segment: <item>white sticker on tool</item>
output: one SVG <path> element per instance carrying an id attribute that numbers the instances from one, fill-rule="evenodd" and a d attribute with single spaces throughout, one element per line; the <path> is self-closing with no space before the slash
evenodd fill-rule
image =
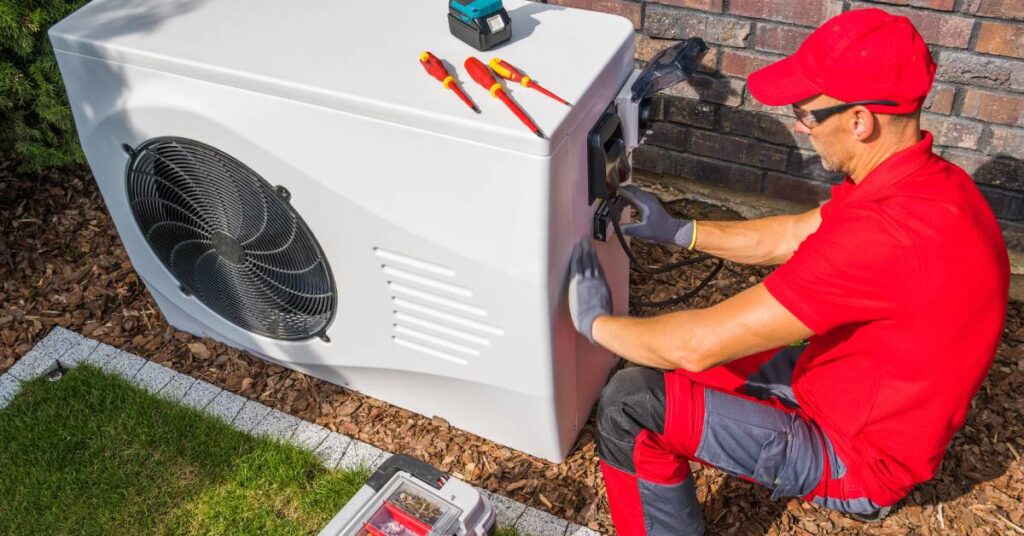
<path id="1" fill-rule="evenodd" d="M 495 15 L 488 19 L 487 22 L 492 32 L 496 33 L 504 29 L 505 25 L 500 15 Z"/>

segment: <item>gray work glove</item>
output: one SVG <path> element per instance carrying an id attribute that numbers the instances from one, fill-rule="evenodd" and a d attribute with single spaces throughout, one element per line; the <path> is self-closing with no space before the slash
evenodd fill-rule
<path id="1" fill-rule="evenodd" d="M 639 212 L 639 222 L 622 224 L 621 228 L 624 234 L 662 244 L 673 244 L 689 249 L 693 249 L 696 225 L 695 220 L 685 220 L 677 219 L 668 214 L 661 202 L 654 194 L 645 191 L 633 185 L 627 185 L 619 189 L 619 200 L 617 204 L 629 203 Z M 623 206 L 619 206 L 615 214 L 620 214 Z"/>
<path id="2" fill-rule="evenodd" d="M 575 246 L 570 263 L 569 286 L 568 297 L 570 312 L 576 330 L 594 343 L 592 332 L 593 324 L 598 316 L 611 314 L 612 308 L 611 294 L 604 273 L 590 239 L 586 238 Z"/>

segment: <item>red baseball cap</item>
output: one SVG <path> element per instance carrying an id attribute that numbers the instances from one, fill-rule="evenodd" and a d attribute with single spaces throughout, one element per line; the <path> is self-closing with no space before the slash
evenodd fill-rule
<path id="1" fill-rule="evenodd" d="M 868 109 L 877 113 L 900 114 L 913 112 L 921 107 L 932 85 L 936 67 L 926 43 L 908 18 L 890 14 L 880 9 L 872 8 L 848 11 L 832 18 L 811 34 L 792 55 L 749 75 L 748 84 L 751 94 L 763 104 L 775 106 L 788 105 L 823 93 L 844 102 L 867 100 L 889 100 L 897 102 L 899 106 L 867 105 Z"/>

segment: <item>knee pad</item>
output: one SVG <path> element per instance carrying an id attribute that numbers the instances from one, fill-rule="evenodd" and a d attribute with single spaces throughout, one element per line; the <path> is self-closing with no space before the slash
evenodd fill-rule
<path id="1" fill-rule="evenodd" d="M 644 428 L 659 434 L 664 432 L 665 420 L 666 396 L 664 372 L 644 367 L 630 367 L 617 372 L 602 391 L 597 413 L 598 451 L 600 458 L 611 465 L 630 472 L 635 472 L 632 455 L 636 437 Z"/>

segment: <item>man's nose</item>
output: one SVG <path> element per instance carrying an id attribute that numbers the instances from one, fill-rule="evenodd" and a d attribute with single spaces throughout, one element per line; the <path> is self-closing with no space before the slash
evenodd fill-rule
<path id="1" fill-rule="evenodd" d="M 798 119 L 795 119 L 794 122 L 793 130 L 798 133 L 803 134 L 810 135 L 811 131 L 805 124 Z"/>

